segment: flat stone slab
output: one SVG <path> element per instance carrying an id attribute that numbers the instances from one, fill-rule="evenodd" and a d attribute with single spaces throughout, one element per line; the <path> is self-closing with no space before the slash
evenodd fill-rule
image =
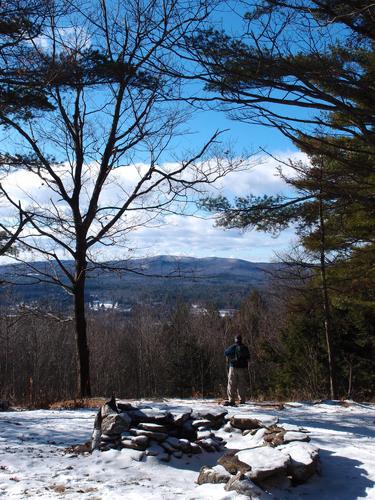
<path id="1" fill-rule="evenodd" d="M 203 439 L 207 439 L 213 436 L 215 434 L 209 430 L 204 430 L 202 431 L 198 431 L 197 434 L 197 438 L 198 440 Z"/>
<path id="2" fill-rule="evenodd" d="M 154 423 L 150 422 L 142 422 L 138 424 L 138 428 L 141 429 L 142 429 L 155 432 L 163 432 L 163 433 L 167 432 L 167 427 L 164 425 Z"/>
<path id="3" fill-rule="evenodd" d="M 211 428 L 212 422 L 211 420 L 205 419 L 200 419 L 192 421 L 192 426 L 195 428 L 203 427 L 204 428 Z"/>
<path id="4" fill-rule="evenodd" d="M 236 455 L 240 462 L 247 464 L 251 468 L 245 475 L 251 479 L 258 480 L 282 473 L 286 473 L 288 465 L 290 461 L 290 457 L 284 453 L 282 453 L 277 449 L 269 447 L 261 447 L 259 448 L 247 449 L 239 451 Z"/>
<path id="5" fill-rule="evenodd" d="M 130 449 L 139 451 L 143 451 L 147 448 L 146 447 L 130 440 L 125 440 L 123 439 L 121 443 L 121 447 L 126 449 Z"/>
<path id="6" fill-rule="evenodd" d="M 173 417 L 172 417 L 171 413 L 162 411 L 156 409 L 150 408 L 141 409 L 133 410 L 127 412 L 131 418 L 132 422 L 141 423 L 154 423 L 164 425 L 162 424 L 167 424 L 173 421 Z"/>
<path id="7" fill-rule="evenodd" d="M 152 439 L 159 442 L 165 440 L 168 436 L 168 434 L 166 433 L 155 432 L 141 429 L 130 429 L 130 433 L 135 436 L 146 436 L 150 439 Z"/>
<path id="8" fill-rule="evenodd" d="M 278 417 L 270 416 L 264 416 L 260 417 L 247 414 L 236 414 L 231 417 L 230 422 L 233 427 L 243 430 L 248 430 L 255 429 L 263 427 L 270 427 L 276 425 L 278 422 Z"/>

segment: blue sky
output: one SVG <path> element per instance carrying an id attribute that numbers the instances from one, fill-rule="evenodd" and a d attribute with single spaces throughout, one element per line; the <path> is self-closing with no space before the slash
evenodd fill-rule
<path id="1" fill-rule="evenodd" d="M 206 257 L 211 256 L 237 258 L 260 262 L 273 260 L 276 253 L 283 253 L 295 239 L 293 229 L 289 229 L 276 238 L 269 235 L 252 231 L 226 230 L 216 227 L 212 215 L 189 208 L 189 213 L 195 212 L 194 216 L 188 217 L 176 214 L 164 215 L 153 224 L 131 231 L 128 235 L 125 247 L 113 249 L 108 258 L 125 257 L 129 249 L 135 257 L 148 256 L 160 254 Z M 198 150 L 216 130 L 227 130 L 221 137 L 224 144 L 229 144 L 239 156 L 244 152 L 258 152 L 261 148 L 284 161 L 297 153 L 295 147 L 277 130 L 267 127 L 247 124 L 231 120 L 221 111 L 207 110 L 196 113 L 186 124 L 186 128 L 192 132 L 177 138 L 170 153 L 176 152 L 180 156 L 185 149 Z M 237 196 L 285 193 L 287 188 L 276 174 L 277 161 L 258 155 L 258 161 L 251 160 L 247 171 L 235 172 L 220 180 L 213 186 L 209 187 L 209 193 L 214 195 L 223 194 L 232 199 Z M 13 175 L 8 180 L 15 197 L 25 204 L 29 201 L 40 199 L 43 203 L 47 203 L 50 195 L 46 193 L 42 186 L 21 172 Z M 225 11 L 225 22 L 236 30 L 240 26 L 238 17 Z M 12 146 L 13 136 L 3 136 L 2 149 L 9 150 Z M 0 206 L 0 212 L 5 215 L 7 210 Z M 116 197 L 116 191 L 107 195 Z M 222 24 L 218 15 L 218 28 Z M 127 180 L 123 176 L 122 180 L 126 184 Z M 50 131 L 53 133 L 53 123 Z"/>

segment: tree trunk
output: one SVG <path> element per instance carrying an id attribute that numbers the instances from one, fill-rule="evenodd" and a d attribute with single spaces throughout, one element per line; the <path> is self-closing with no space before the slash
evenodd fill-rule
<path id="1" fill-rule="evenodd" d="M 349 359 L 349 365 L 348 384 L 348 389 L 347 398 L 350 399 L 351 399 L 352 395 L 352 389 L 353 371 L 353 365 L 352 356 L 350 356 Z"/>
<path id="2" fill-rule="evenodd" d="M 77 384 L 78 396 L 82 398 L 87 397 L 91 397 L 90 368 L 90 361 L 89 350 L 87 340 L 87 330 L 85 306 L 85 291 L 86 269 L 86 264 L 83 260 L 76 262 L 76 281 L 74 291 L 75 328 L 77 348 Z"/>
<path id="3" fill-rule="evenodd" d="M 319 212 L 320 234 L 320 267 L 321 281 L 323 300 L 324 324 L 325 335 L 328 359 L 330 390 L 330 399 L 336 399 L 336 384 L 335 379 L 334 358 L 332 342 L 331 324 L 330 307 L 326 273 L 326 261 L 325 250 L 326 248 L 325 233 L 324 212 L 322 196 L 322 192 L 319 200 Z"/>

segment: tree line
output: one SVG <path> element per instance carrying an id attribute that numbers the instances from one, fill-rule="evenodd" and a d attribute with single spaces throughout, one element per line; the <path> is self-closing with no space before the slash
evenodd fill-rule
<path id="1" fill-rule="evenodd" d="M 276 277 L 271 291 L 264 292 L 254 291 L 243 300 L 240 308 L 233 317 L 221 317 L 215 307 L 208 304 L 199 314 L 187 304 L 180 303 L 171 308 L 139 305 L 130 317 L 114 311 L 88 315 L 88 336 L 94 368 L 90 375 L 94 396 L 115 395 L 122 398 L 136 398 L 201 397 L 221 400 L 225 398 L 227 377 L 224 349 L 232 343 L 234 335 L 241 333 L 250 353 L 248 398 L 260 400 L 320 399 L 330 397 L 330 382 L 327 368 L 320 293 L 302 285 L 299 289 L 295 280 L 287 286 L 284 278 Z M 64 312 L 50 309 L 48 314 L 34 309 L 3 311 L 0 322 L 0 340 L 3 347 L 0 353 L 0 397 L 14 403 L 32 406 L 48 406 L 51 402 L 76 399 L 76 367 L 74 322 Z M 352 309 L 332 311 L 336 328 L 343 329 L 337 365 L 339 375 L 338 396 L 343 398 L 374 399 L 374 373 L 372 369 L 372 359 L 375 343 L 375 332 L 368 336 L 368 317 Z"/>

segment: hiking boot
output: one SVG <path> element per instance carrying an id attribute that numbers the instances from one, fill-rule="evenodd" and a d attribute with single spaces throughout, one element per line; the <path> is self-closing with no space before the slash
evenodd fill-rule
<path id="1" fill-rule="evenodd" d="M 236 403 L 232 401 L 225 401 L 221 404 L 223 404 L 223 406 L 236 406 Z"/>

